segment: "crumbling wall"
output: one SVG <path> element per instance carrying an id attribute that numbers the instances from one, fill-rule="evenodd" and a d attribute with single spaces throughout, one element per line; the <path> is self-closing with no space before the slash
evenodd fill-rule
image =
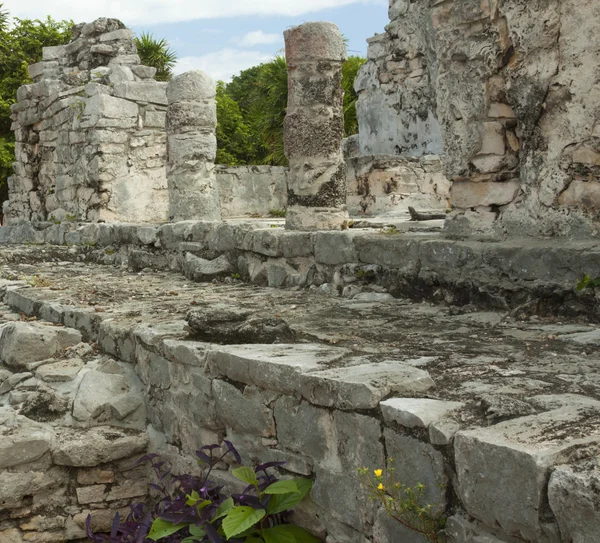
<path id="1" fill-rule="evenodd" d="M 361 154 L 422 156 L 442 153 L 442 141 L 440 125 L 436 115 L 436 94 L 435 84 L 437 69 L 433 28 L 428 2 L 409 2 L 405 0 L 390 0 L 389 16 L 391 21 L 385 32 L 368 39 L 368 61 L 360 70 L 355 83 L 355 88 L 358 94 L 357 113 L 360 128 L 359 135 Z"/>
<path id="2" fill-rule="evenodd" d="M 346 158 L 348 186 L 348 208 L 351 216 L 366 216 L 406 214 L 409 206 L 422 210 L 446 210 L 448 206 L 450 184 L 443 171 L 443 164 L 441 158 L 435 155 L 420 157 L 403 157 L 383 155 Z"/>
<path id="3" fill-rule="evenodd" d="M 270 211 L 287 209 L 287 177 L 289 172 L 287 168 L 279 166 L 243 166 L 233 167 L 220 165 L 216 167 L 216 177 L 221 205 L 221 210 L 223 217 L 241 217 L 247 215 L 256 215 L 267 216 Z"/>
<path id="4" fill-rule="evenodd" d="M 60 220 L 70 217 L 82 220 L 160 221 L 167 220 L 168 201 L 165 169 L 166 153 L 165 114 L 167 103 L 165 85 L 152 79 L 156 70 L 140 64 L 132 34 L 121 22 L 114 19 L 99 19 L 92 23 L 78 25 L 73 28 L 73 40 L 66 46 L 44 48 L 42 62 L 28 67 L 34 82 L 19 89 L 17 103 L 12 107 L 16 145 L 15 175 L 9 179 L 9 200 L 5 204 L 5 214 L 9 221 L 16 219 L 41 220 Z"/>
<path id="5" fill-rule="evenodd" d="M 556 235 L 595 236 L 598 228 L 600 161 L 600 68 L 597 61 L 600 50 L 600 4 L 584 0 L 457 0 L 433 3 L 392 0 L 390 4 L 390 22 L 385 33 L 370 40 L 369 59 L 357 80 L 361 149 L 419 155 L 427 151 L 428 140 L 423 138 L 423 125 L 415 121 L 419 109 L 423 120 L 432 116 L 439 120 L 442 143 L 434 152 L 444 152 L 446 173 L 452 182 L 451 202 L 456 211 L 447 224 L 447 235 L 459 237 L 481 234 L 497 237 L 517 235 L 552 236 Z"/>

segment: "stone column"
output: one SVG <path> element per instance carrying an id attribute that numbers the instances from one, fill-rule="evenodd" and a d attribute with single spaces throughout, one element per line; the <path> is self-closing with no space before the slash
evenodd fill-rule
<path id="1" fill-rule="evenodd" d="M 167 88 L 168 109 L 167 114 L 167 144 L 168 150 L 167 171 L 170 217 L 171 221 L 178 221 L 194 219 L 211 220 L 221 220 L 221 214 L 214 162 L 216 154 L 216 94 L 215 83 L 203 71 L 189 71 L 172 79 Z"/>
<path id="2" fill-rule="evenodd" d="M 344 119 L 343 114 L 342 65 L 346 58 L 346 48 L 340 32 L 334 24 L 323 22 L 311 22 L 289 29 L 284 33 L 288 71 L 288 105 L 284 128 L 285 151 L 290 163 L 290 173 L 288 181 L 288 202 L 286 228 L 293 230 L 325 230 L 340 229 L 348 217 L 346 204 L 347 194 L 346 172 L 342 149 Z"/>

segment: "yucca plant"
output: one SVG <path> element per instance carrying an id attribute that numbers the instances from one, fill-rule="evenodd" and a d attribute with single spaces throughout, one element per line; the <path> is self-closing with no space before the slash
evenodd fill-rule
<path id="1" fill-rule="evenodd" d="M 164 38 L 159 40 L 154 37 L 152 33 L 142 33 L 140 36 L 135 38 L 136 47 L 142 63 L 147 66 L 154 67 L 157 69 L 155 77 L 156 81 L 169 81 L 173 75 L 173 69 L 177 60 L 177 55 L 175 51 L 171 49 L 169 44 Z"/>

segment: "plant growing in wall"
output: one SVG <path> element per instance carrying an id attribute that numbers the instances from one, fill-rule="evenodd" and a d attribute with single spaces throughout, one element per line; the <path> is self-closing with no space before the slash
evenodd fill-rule
<path id="1" fill-rule="evenodd" d="M 228 455 L 233 455 L 238 463 L 242 463 L 239 454 L 230 442 L 225 441 L 223 446 L 215 445 L 206 446 L 196 452 L 199 462 L 207 466 L 203 477 L 188 475 L 175 477 L 171 474 L 165 462 L 156 454 L 146 455 L 137 462 L 150 462 L 155 472 L 158 483 L 150 486 L 160 494 L 159 502 L 152 508 L 142 504 L 133 504 L 127 517 L 122 523 L 117 513 L 110 535 L 94 534 L 91 528 L 91 516 L 87 520 L 87 535 L 95 543 L 141 543 L 155 541 L 166 543 L 221 543 L 228 540 L 237 543 L 317 543 L 318 539 L 302 528 L 289 523 L 290 509 L 299 503 L 311 489 L 312 481 L 305 479 L 278 480 L 271 470 L 284 464 L 280 462 L 265 463 L 254 468 L 243 466 L 231 471 L 234 476 L 248 485 L 242 494 L 225 495 L 222 487 L 211 482 L 210 477 L 214 467 Z"/>
<path id="2" fill-rule="evenodd" d="M 361 481 L 368 490 L 370 499 L 381 503 L 387 514 L 406 528 L 423 535 L 431 543 L 443 543 L 444 539 L 442 533 L 445 523 L 442 504 L 423 504 L 422 496 L 425 486 L 419 483 L 413 486 L 409 486 L 396 479 L 394 461 L 391 456 L 388 460 L 387 470 L 377 469 L 372 471 L 365 467 L 359 468 L 358 473 Z"/>

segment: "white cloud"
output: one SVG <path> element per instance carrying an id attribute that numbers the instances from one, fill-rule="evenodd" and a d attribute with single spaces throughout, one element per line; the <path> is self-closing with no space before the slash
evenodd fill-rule
<path id="1" fill-rule="evenodd" d="M 250 47 L 261 44 L 272 44 L 282 42 L 284 37 L 280 34 L 270 33 L 266 33 L 261 30 L 258 31 L 253 31 L 246 34 L 240 41 L 240 45 Z"/>
<path id="2" fill-rule="evenodd" d="M 223 17 L 258 15 L 272 15 L 294 16 L 357 3 L 368 4 L 387 4 L 387 0 L 230 0 L 109 0 L 102 2 L 63 0 L 3 0 L 4 6 L 14 17 L 42 18 L 49 14 L 56 19 L 71 19 L 77 22 L 89 22 L 99 17 L 112 17 L 120 19 L 127 25 L 149 25 L 161 23 L 176 22 Z"/>
<path id="3" fill-rule="evenodd" d="M 257 51 L 252 51 L 233 49 L 224 49 L 219 51 L 209 53 L 199 56 L 191 56 L 183 57 L 179 59 L 175 68 L 175 73 L 182 73 L 190 70 L 197 69 L 204 71 L 216 81 L 218 80 L 229 81 L 233 75 L 237 75 L 241 71 L 269 60 L 274 57 Z"/>

